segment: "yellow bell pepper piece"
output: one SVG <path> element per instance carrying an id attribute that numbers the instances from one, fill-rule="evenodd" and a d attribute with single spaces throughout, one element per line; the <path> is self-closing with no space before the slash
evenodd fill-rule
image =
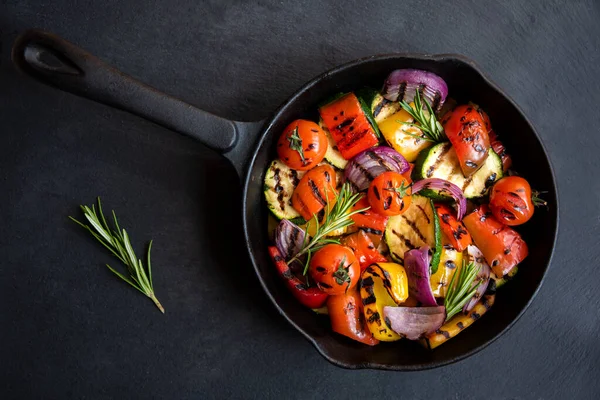
<path id="1" fill-rule="evenodd" d="M 446 296 L 448 286 L 454 274 L 462 264 L 463 254 L 444 242 L 444 244 L 437 272 L 430 277 L 430 283 L 431 289 L 435 297 L 442 298 Z"/>
<path id="2" fill-rule="evenodd" d="M 378 124 L 380 130 L 385 138 L 391 146 L 403 156 L 409 162 L 414 162 L 420 151 L 431 146 L 433 143 L 424 139 L 420 139 L 411 135 L 425 136 L 420 129 L 413 127 L 408 124 L 414 122 L 413 118 L 403 108 Z M 414 107 L 414 102 L 409 104 Z"/>
<path id="3" fill-rule="evenodd" d="M 388 292 L 397 304 L 403 303 L 409 296 L 407 275 L 403 266 L 395 263 L 377 263 L 376 265 L 382 269 L 384 273 L 384 285 L 388 291 Z"/>
<path id="4" fill-rule="evenodd" d="M 375 338 L 381 341 L 395 341 L 403 338 L 392 330 L 389 321 L 385 321 L 383 314 L 383 308 L 386 306 L 397 306 L 397 304 L 390 295 L 384 284 L 384 281 L 390 282 L 385 276 L 384 270 L 375 264 L 368 267 L 361 275 L 360 294 L 362 300 L 364 313 L 367 325 Z"/>

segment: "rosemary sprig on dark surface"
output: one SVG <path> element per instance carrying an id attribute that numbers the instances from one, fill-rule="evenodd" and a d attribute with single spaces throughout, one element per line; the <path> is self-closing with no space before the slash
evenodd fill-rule
<path id="1" fill-rule="evenodd" d="M 103 213 L 100 199 L 98 196 L 97 201 L 97 211 L 95 206 L 90 207 L 83 205 L 80 206 L 86 218 L 90 225 L 85 224 L 70 216 L 69 218 L 85 229 L 126 266 L 128 277 L 124 274 L 119 272 L 106 263 L 106 265 L 113 273 L 133 287 L 151 299 L 161 312 L 165 312 L 163 307 L 154 294 L 150 253 L 152 246 L 152 241 L 149 242 L 147 254 L 147 268 L 144 267 L 142 260 L 137 257 L 134 251 L 127 233 L 125 229 L 121 229 L 114 211 L 112 213 L 114 225 L 114 229 L 110 228 Z"/>
<path id="2" fill-rule="evenodd" d="M 466 303 L 472 298 L 481 282 L 478 282 L 475 286 L 473 283 L 481 267 L 476 267 L 474 263 L 466 263 L 464 260 L 461 268 L 453 274 L 444 303 L 446 310 L 446 321 L 450 320 L 455 315 L 460 312 Z"/>
<path id="3" fill-rule="evenodd" d="M 306 275 L 312 254 L 314 252 L 326 245 L 334 243 L 339 244 L 339 240 L 327 238 L 327 235 L 337 230 L 342 229 L 355 223 L 350 217 L 356 214 L 367 210 L 367 208 L 351 211 L 352 207 L 360 200 L 363 194 L 359 193 L 352 194 L 351 185 L 345 182 L 336 197 L 336 201 L 334 206 L 330 208 L 328 202 L 323 222 L 319 223 L 317 215 L 307 224 L 316 224 L 316 228 L 311 238 L 309 235 L 309 225 L 307 225 L 305 232 L 305 241 L 301 249 L 293 258 L 288 261 L 288 265 L 306 255 L 306 260 L 304 264 L 304 270 L 303 274 Z"/>
<path id="4" fill-rule="evenodd" d="M 410 135 L 425 140 L 437 143 L 445 140 L 445 136 L 443 128 L 441 124 L 437 119 L 435 113 L 427 99 L 423 99 L 426 107 L 426 112 L 424 109 L 419 91 L 415 91 L 414 103 L 414 107 L 411 107 L 406 101 L 401 101 L 400 104 L 405 111 L 409 113 L 416 123 L 405 123 L 421 130 L 424 136 L 417 135 L 406 133 Z"/>

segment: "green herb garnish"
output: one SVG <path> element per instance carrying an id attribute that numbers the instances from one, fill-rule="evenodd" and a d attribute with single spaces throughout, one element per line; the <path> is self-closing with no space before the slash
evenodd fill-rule
<path id="1" fill-rule="evenodd" d="M 147 270 L 144 266 L 142 260 L 137 257 L 133 249 L 128 235 L 125 229 L 120 228 L 115 212 L 112 211 L 114 223 L 114 229 L 110 228 L 105 218 L 102 210 L 100 198 L 98 196 L 97 201 L 98 210 L 95 206 L 89 207 L 84 205 L 80 206 L 83 212 L 85 217 L 91 226 L 85 224 L 69 216 L 69 218 L 90 232 L 94 237 L 126 266 L 129 277 L 117 271 L 107 264 L 106 265 L 113 273 L 151 299 L 163 314 L 165 311 L 163 307 L 155 296 L 152 282 L 151 259 L 150 254 L 152 245 L 152 241 L 149 242 L 147 254 Z"/>
<path id="2" fill-rule="evenodd" d="M 348 269 L 344 267 L 344 265 L 346 261 L 346 257 L 344 256 L 337 269 L 332 275 L 336 281 L 337 285 L 342 285 L 345 283 L 351 284 L 351 278 L 348 272 Z"/>
<path id="3" fill-rule="evenodd" d="M 298 152 L 304 165 L 306 164 L 303 147 L 302 146 L 302 140 L 299 135 L 298 130 L 298 126 L 296 126 L 293 131 L 289 134 L 287 138 L 290 143 L 289 148 Z"/>
<path id="4" fill-rule="evenodd" d="M 406 101 L 401 101 L 400 104 L 405 111 L 407 111 L 417 124 L 399 121 L 405 124 L 415 127 L 421 130 L 424 136 L 416 135 L 406 132 L 408 135 L 436 143 L 444 141 L 446 137 L 441 123 L 437 119 L 435 113 L 427 99 L 423 99 L 426 107 L 426 111 L 424 110 L 419 91 L 418 89 L 415 93 L 414 102 L 414 107 L 411 107 Z"/>
<path id="5" fill-rule="evenodd" d="M 398 193 L 400 197 L 404 197 L 408 195 L 407 191 L 411 186 L 412 188 L 412 183 L 408 184 L 404 184 L 407 182 L 403 181 L 400 186 L 401 187 L 396 188 L 396 187 L 385 188 L 384 190 L 392 192 Z"/>
<path id="6" fill-rule="evenodd" d="M 462 267 L 454 273 L 449 285 L 446 297 L 444 301 L 444 305 L 446 309 L 446 321 L 450 320 L 453 316 L 457 314 L 474 295 L 481 282 L 477 282 L 474 286 L 473 283 L 479 273 L 480 267 L 476 267 L 473 262 L 467 264 L 463 259 Z"/>
<path id="7" fill-rule="evenodd" d="M 303 274 L 306 276 L 312 253 L 328 244 L 339 244 L 338 240 L 325 237 L 332 232 L 354 224 L 354 222 L 350 217 L 356 214 L 368 210 L 368 207 L 359 210 L 351 211 L 352 207 L 363 197 L 361 193 L 352 194 L 350 183 L 344 183 L 336 197 L 335 205 L 330 210 L 329 203 L 327 205 L 324 221 L 320 224 L 316 215 L 308 224 L 305 230 L 305 240 L 301 249 L 288 263 L 299 260 L 303 255 L 307 255 Z M 315 234 L 309 239 L 309 225 L 314 222 L 316 226 Z"/>

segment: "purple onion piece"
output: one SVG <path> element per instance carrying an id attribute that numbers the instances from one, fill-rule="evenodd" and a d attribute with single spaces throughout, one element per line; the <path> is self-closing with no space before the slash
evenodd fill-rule
<path id="1" fill-rule="evenodd" d="M 464 253 L 467 258 L 466 262 L 468 263 L 472 262 L 480 269 L 473 283 L 472 287 L 481 282 L 474 295 L 465 305 L 462 310 L 464 314 L 469 313 L 485 293 L 489 284 L 490 278 L 491 270 L 480 250 L 475 245 L 469 245 Z"/>
<path id="2" fill-rule="evenodd" d="M 467 206 L 467 200 L 462 190 L 455 184 L 445 180 L 437 178 L 431 178 L 427 179 L 423 179 L 413 183 L 412 188 L 412 193 L 414 194 L 424 189 L 432 189 L 439 190 L 441 194 L 451 195 L 457 204 L 457 220 L 461 221 L 466 212 Z"/>
<path id="3" fill-rule="evenodd" d="M 430 285 L 430 261 L 429 246 L 424 246 L 418 249 L 413 249 L 404 253 L 404 267 L 407 274 L 409 290 L 409 294 L 415 297 L 417 301 L 418 301 L 425 306 L 438 306 Z"/>
<path id="4" fill-rule="evenodd" d="M 275 231 L 275 245 L 285 260 L 288 260 L 295 256 L 301 249 L 305 239 L 305 232 L 299 227 L 287 219 L 282 219 L 277 227 Z"/>
<path id="5" fill-rule="evenodd" d="M 397 307 L 385 306 L 383 310 L 384 317 L 389 320 L 392 330 L 410 340 L 416 340 L 426 335 L 434 332 L 442 326 L 446 317 L 445 306 L 419 307 Z"/>
<path id="6" fill-rule="evenodd" d="M 448 88 L 446 83 L 442 78 L 435 74 L 427 71 L 412 69 L 401 69 L 392 71 L 385 81 L 382 91 L 383 97 L 390 101 L 405 101 L 409 104 L 414 98 L 418 89 L 430 104 L 433 110 L 437 113 L 441 108 L 448 94 Z"/>
<path id="7" fill-rule="evenodd" d="M 395 150 L 386 146 L 379 146 L 364 151 L 355 156 L 347 165 L 344 172 L 345 180 L 351 183 L 357 191 L 367 190 L 372 180 L 384 172 L 393 171 L 400 173 L 404 173 L 411 167 L 403 156 Z"/>

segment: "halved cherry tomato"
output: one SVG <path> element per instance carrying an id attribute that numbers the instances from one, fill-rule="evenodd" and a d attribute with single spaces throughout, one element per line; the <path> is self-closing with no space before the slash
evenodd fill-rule
<path id="1" fill-rule="evenodd" d="M 317 213 L 323 209 L 328 202 L 332 208 L 335 203 L 336 189 L 336 173 L 332 166 L 328 165 L 320 165 L 307 172 L 302 178 L 298 184 L 292 196 L 292 206 L 308 221 Z"/>
<path id="2" fill-rule="evenodd" d="M 482 117 L 486 128 L 487 129 L 491 147 L 498 155 L 501 159 L 503 167 L 503 171 L 505 172 L 509 169 L 512 164 L 512 160 L 510 156 L 506 151 L 504 144 L 499 140 L 497 135 L 491 126 L 491 122 L 489 117 L 487 113 L 480 108 L 478 108 L 478 111 Z"/>
<path id="3" fill-rule="evenodd" d="M 442 122 L 446 135 L 450 141 L 456 152 L 463 173 L 467 178 L 475 172 L 481 167 L 487 158 L 490 145 L 489 136 L 482 117 L 474 106 L 470 105 L 462 105 L 455 108 L 452 112 L 447 114 Z"/>
<path id="4" fill-rule="evenodd" d="M 292 169 L 305 171 L 311 169 L 323 160 L 328 146 L 328 141 L 325 132 L 315 123 L 311 121 L 298 119 L 294 121 L 286 127 L 279 139 L 277 145 L 277 150 L 280 160 Z"/>
<path id="5" fill-rule="evenodd" d="M 489 206 L 495 218 L 507 225 L 512 226 L 520 225 L 528 221 L 533 215 L 535 209 L 532 199 L 531 187 L 525 179 L 517 176 L 510 176 L 501 179 L 495 183 L 490 192 L 490 202 Z"/>
<path id="6" fill-rule="evenodd" d="M 353 252 L 359 262 L 361 272 L 373 263 L 382 262 L 387 262 L 387 260 L 376 248 L 371 240 L 364 231 L 360 230 L 359 231 L 347 236 L 341 240 L 341 244 L 350 248 Z"/>
<path id="7" fill-rule="evenodd" d="M 333 331 L 365 344 L 373 346 L 379 343 L 373 336 L 366 324 L 361 297 L 356 287 L 346 293 L 333 296 L 329 296 L 327 303 L 328 313 L 330 318 Z"/>
<path id="8" fill-rule="evenodd" d="M 392 216 L 401 214 L 407 210 L 411 203 L 411 194 L 410 181 L 402 175 L 396 172 L 390 171 L 381 174 L 372 181 L 368 190 L 368 200 L 374 212 L 387 216 Z"/>
<path id="9" fill-rule="evenodd" d="M 435 207 L 440 220 L 440 226 L 443 232 L 448 239 L 449 243 L 458 251 L 463 251 L 468 245 L 472 243 L 472 239 L 471 236 L 462 222 L 457 220 L 455 216 L 457 214 L 450 207 L 444 204 L 436 204 Z"/>
<path id="10" fill-rule="evenodd" d="M 351 249 L 345 246 L 334 244 L 328 244 L 313 254 L 310 263 L 310 273 L 320 289 L 324 292 L 331 295 L 341 294 L 356 286 L 360 275 L 360 267 L 359 263 Z"/>
<path id="11" fill-rule="evenodd" d="M 379 141 L 373 128 L 369 122 L 364 112 L 356 95 L 352 93 L 348 93 L 340 98 L 320 108 L 319 112 L 324 123 L 328 129 L 340 152 L 345 159 L 350 159 L 359 153 L 378 144 Z"/>
<path id="12" fill-rule="evenodd" d="M 463 221 L 474 241 L 476 246 L 480 249 L 495 275 L 501 277 L 507 274 L 518 264 L 525 259 L 528 254 L 528 248 L 526 243 L 516 231 L 495 219 L 487 205 L 481 205 L 463 219 Z"/>
<path id="13" fill-rule="evenodd" d="M 388 217 L 376 213 L 371 209 L 357 213 L 350 217 L 354 222 L 353 226 L 366 233 L 372 241 L 375 246 L 379 246 L 387 224 Z M 363 196 L 352 209 L 354 211 L 371 207 L 366 196 Z"/>

